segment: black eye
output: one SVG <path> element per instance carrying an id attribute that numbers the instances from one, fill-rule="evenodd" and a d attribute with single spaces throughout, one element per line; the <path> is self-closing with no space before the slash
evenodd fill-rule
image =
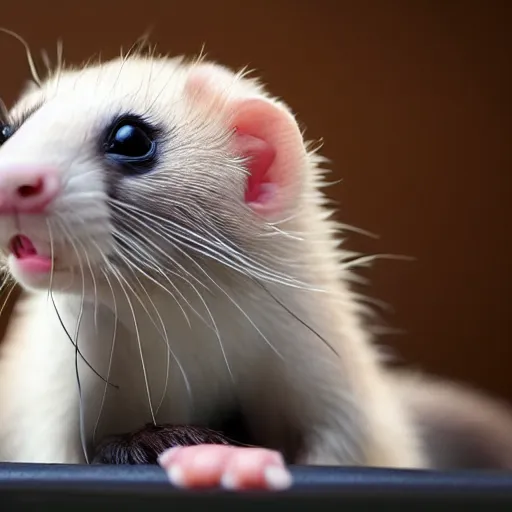
<path id="1" fill-rule="evenodd" d="M 1 145 L 6 142 L 9 137 L 11 137 L 13 130 L 9 125 L 1 124 L 0 125 L 0 145 Z"/>
<path id="2" fill-rule="evenodd" d="M 155 130 L 140 120 L 132 119 L 125 119 L 117 122 L 107 138 L 104 145 L 104 150 L 107 156 L 114 160 L 117 163 L 126 166 L 131 172 L 144 172 L 148 169 L 148 165 L 154 161 L 156 153 Z"/>

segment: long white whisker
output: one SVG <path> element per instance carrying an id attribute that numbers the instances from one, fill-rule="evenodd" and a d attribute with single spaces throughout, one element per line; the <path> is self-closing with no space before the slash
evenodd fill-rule
<path id="1" fill-rule="evenodd" d="M 98 326 L 97 321 L 98 305 L 97 284 L 95 275 L 86 249 L 81 241 L 76 237 L 76 241 L 80 246 L 85 257 L 90 273 L 93 284 L 94 297 L 93 308 L 94 324 L 96 336 L 98 336 Z M 109 382 L 111 366 L 117 326 L 117 309 L 115 314 L 114 337 L 112 343 L 112 347 L 109 361 L 108 372 L 106 379 L 100 410 L 93 431 L 93 447 L 95 444 L 95 438 L 104 404 Z M 81 311 L 83 310 L 83 304 L 85 292 L 83 279 L 83 292 Z M 110 282 L 108 280 L 108 283 L 111 288 L 113 296 L 114 304 L 116 307 L 115 298 Z M 78 331 L 77 333 L 76 347 L 78 347 Z M 82 275 L 82 280 L 84 277 L 83 270 L 81 267 Z M 73 246 L 73 242 L 70 236 L 70 242 Z M 52 270 L 53 268 L 53 254 L 52 256 Z M 61 223 L 65 223 L 62 219 Z"/>
<path id="2" fill-rule="evenodd" d="M 203 268 L 189 256 L 187 255 L 190 260 L 198 267 L 200 271 L 206 275 L 209 280 L 227 296 L 230 301 L 234 304 L 253 326 L 266 342 L 268 346 L 272 348 L 272 350 L 282 358 L 282 356 L 256 325 L 254 323 L 250 317 L 246 313 L 231 297 L 224 289 L 213 280 Z M 209 309 L 203 299 L 203 303 L 211 319 L 217 336 L 226 365 L 231 378 L 233 379 L 233 374 L 228 361 L 222 342 L 221 337 L 210 310 Z"/>
<path id="3" fill-rule="evenodd" d="M 196 233 L 192 232 L 187 233 L 188 230 L 184 230 L 182 226 L 175 225 L 172 229 L 168 227 L 160 225 L 158 228 L 174 238 L 175 243 L 179 240 L 184 245 L 196 252 L 216 261 L 236 271 L 245 275 L 250 272 L 255 276 L 259 277 L 268 281 L 278 282 L 291 287 L 299 287 L 304 286 L 297 280 L 270 270 L 261 266 L 250 257 L 245 257 L 225 243 L 215 238 L 211 232 L 209 238 L 204 237 Z M 217 247 L 229 251 L 230 258 Z M 195 240 L 190 238 L 190 236 L 195 237 Z M 218 245 L 213 245 L 214 241 Z"/>
<path id="4" fill-rule="evenodd" d="M 192 395 L 190 383 L 184 368 L 172 348 L 169 341 L 165 325 L 157 307 L 156 306 L 144 286 L 136 275 L 135 271 L 139 272 L 152 281 L 159 285 L 161 284 L 152 278 L 126 258 L 122 258 L 129 267 L 148 298 L 153 307 L 162 326 L 162 331 L 159 333 L 163 336 L 168 348 L 168 353 L 172 356 L 178 367 L 182 375 L 187 391 L 190 400 L 192 400 Z M 155 414 L 157 415 L 159 410 L 160 409 L 164 399 L 168 384 L 168 375 L 169 367 L 167 367 L 166 381 L 164 393 Z M 151 316 L 145 307 L 145 305 L 139 300 L 140 304 L 145 310 L 154 326 L 158 329 Z M 169 290 L 162 286 L 163 289 L 170 294 L 173 299 L 177 302 L 176 299 Z M 189 328 L 191 325 L 189 321 Z"/>
<path id="5" fill-rule="evenodd" d="M 186 298 L 175 284 L 170 279 L 166 274 L 167 269 L 161 269 L 158 262 L 154 261 L 155 266 L 139 261 L 140 263 L 147 266 L 156 272 L 169 282 L 169 283 L 197 316 L 209 327 L 217 330 L 215 326 L 215 322 L 211 325 L 207 323 L 205 319 L 203 318 Z M 172 273 L 185 281 L 194 291 L 199 297 L 206 309 L 207 307 L 202 296 L 194 285 L 183 276 L 172 272 Z M 171 292 L 159 282 L 154 279 L 140 268 L 138 268 L 139 271 L 158 286 L 168 293 Z M 124 236 L 120 233 L 118 233 L 125 243 L 128 242 L 135 243 L 139 235 L 132 235 L 133 239 Z M 166 254 L 166 255 L 174 264 L 174 260 L 170 255 Z M 118 250 L 117 254 L 121 257 L 124 257 Z M 187 320 L 190 326 L 191 326 L 190 322 L 187 316 Z M 133 254 L 130 254 L 130 258 L 133 258 Z M 148 259 L 144 253 L 144 259 Z M 173 294 L 170 295 L 176 300 Z"/>
<path id="6" fill-rule="evenodd" d="M 72 337 L 71 337 L 64 324 L 54 300 L 53 293 L 54 256 L 54 245 L 53 236 L 51 228 L 51 225 L 47 219 L 47 225 L 49 232 L 50 246 L 52 265 L 49 288 L 48 292 L 59 321 L 68 338 L 73 345 L 84 362 L 94 374 L 107 384 L 117 389 L 117 386 L 111 383 L 97 372 L 87 360 L 79 349 L 75 344 Z M 57 216 L 61 228 L 65 233 L 67 238 L 71 238 L 71 234 L 62 227 L 65 223 L 64 218 Z"/>
<path id="7" fill-rule="evenodd" d="M 104 408 L 108 387 L 108 382 L 110 379 L 111 369 L 112 365 L 116 339 L 117 334 L 118 316 L 117 307 L 117 303 L 113 287 L 106 271 L 102 270 L 102 272 L 107 282 L 112 294 L 113 303 L 114 311 L 114 325 L 111 348 L 109 359 L 107 375 L 107 382 L 105 385 L 99 410 L 97 419 L 94 427 L 93 434 L 93 445 L 95 445 L 95 442 L 97 431 L 102 413 Z"/>
<path id="8" fill-rule="evenodd" d="M 367 255 L 356 258 L 342 263 L 342 269 L 350 269 L 354 267 L 361 266 L 371 263 L 375 260 L 380 259 L 386 259 L 399 260 L 412 261 L 415 259 L 410 257 L 398 255 L 388 254 L 375 254 L 371 255 Z"/>
<path id="9" fill-rule="evenodd" d="M 79 372 L 78 359 L 78 339 L 83 313 L 85 297 L 85 278 L 84 271 L 80 255 L 76 246 L 74 243 L 73 239 L 65 227 L 64 223 L 61 223 L 61 229 L 67 236 L 76 254 L 82 280 L 82 293 L 79 313 L 76 326 L 74 339 L 75 343 L 75 367 L 80 405 L 79 409 L 80 423 L 80 434 L 84 456 L 87 464 L 89 464 L 89 460 L 85 433 L 83 396 Z"/>
<path id="10" fill-rule="evenodd" d="M 230 365 L 228 361 L 226 352 L 223 345 L 219 330 L 217 326 L 213 316 L 206 302 L 203 297 L 197 289 L 193 287 L 194 290 L 198 296 L 200 300 L 204 306 L 210 319 L 220 347 L 227 369 L 231 379 L 234 383 L 234 377 Z"/>
<path id="11" fill-rule="evenodd" d="M 93 285 L 94 300 L 93 305 L 93 311 L 94 323 L 96 335 L 98 334 L 97 316 L 98 310 L 98 303 L 97 284 L 94 272 L 91 265 L 90 259 L 84 246 L 80 240 L 76 237 L 76 241 L 82 249 L 84 255 L 89 269 Z"/>
<path id="12" fill-rule="evenodd" d="M 194 245 L 190 245 L 190 240 L 177 233 L 163 226 L 153 224 L 150 219 L 145 219 L 144 227 L 173 245 L 176 250 L 182 254 L 188 256 L 184 250 L 179 246 L 182 244 L 190 248 L 195 252 L 217 261 L 227 267 L 231 268 L 241 274 L 246 275 L 249 270 L 242 265 L 230 260 L 224 255 L 213 249 L 208 245 L 200 244 L 196 241 L 192 241 Z M 291 287 L 301 288 L 302 287 L 288 283 L 282 283 L 281 278 L 277 278 L 267 271 L 264 272 L 265 275 L 258 275 L 258 270 L 255 276 L 268 281 L 276 281 Z M 160 252 L 164 253 L 164 256 L 169 257 L 159 246 L 145 237 L 144 238 Z M 129 216 L 134 220 L 140 223 L 143 222 L 138 217 L 127 212 L 123 212 L 125 216 Z M 199 245 L 204 249 L 202 250 L 195 246 Z M 176 226 L 177 230 L 181 229 L 181 226 Z"/>
<path id="13" fill-rule="evenodd" d="M 236 307 L 255 329 L 265 342 L 271 349 L 274 352 L 282 359 L 284 360 L 284 357 L 282 355 L 274 346 L 257 326 L 249 316 L 233 298 L 217 283 L 205 272 L 206 277 L 229 299 L 232 304 Z"/>
<path id="14" fill-rule="evenodd" d="M 172 297 L 177 304 L 181 310 L 190 328 L 191 326 L 190 320 L 186 312 L 174 294 L 167 288 L 143 270 L 137 266 L 138 271 L 142 274 L 148 279 L 161 288 Z M 194 309 L 173 282 L 158 269 L 151 266 L 146 263 L 145 266 L 151 269 L 155 270 L 160 273 L 168 280 L 171 285 L 175 290 L 185 301 L 191 308 L 193 311 Z M 127 237 L 120 233 L 116 233 L 115 236 L 119 236 L 120 239 L 124 241 L 129 241 L 132 243 L 132 247 L 136 244 L 136 240 L 131 240 Z M 126 262 L 128 260 L 121 249 L 118 248 L 116 252 L 117 255 Z M 130 256 L 130 263 L 133 263 L 133 253 Z M 138 259 L 139 263 L 145 264 Z"/>
<path id="15" fill-rule="evenodd" d="M 132 315 L 136 337 L 140 355 L 142 368 L 151 416 L 154 425 L 156 421 L 153 408 L 150 388 L 142 349 L 142 345 L 140 335 L 138 324 L 132 302 L 127 291 L 123 284 L 123 280 L 127 286 L 130 286 L 122 274 L 112 267 L 113 274 L 117 279 L 125 296 Z M 136 298 L 138 296 L 135 294 Z"/>
<path id="16" fill-rule="evenodd" d="M 280 353 L 266 337 L 258 327 L 254 323 L 250 317 L 247 314 L 217 282 L 211 278 L 201 265 L 191 258 L 190 259 L 193 264 L 197 266 L 198 268 L 221 292 L 226 295 L 233 304 L 246 318 L 260 335 L 271 349 L 281 358 L 284 359 Z"/>
<path id="17" fill-rule="evenodd" d="M 308 286 L 295 279 L 282 275 L 269 272 L 268 269 L 262 267 L 257 268 L 249 257 L 243 257 L 237 252 L 231 249 L 231 255 L 244 264 L 236 263 L 228 258 L 225 254 L 220 253 L 216 248 L 212 246 L 212 240 L 192 231 L 165 218 L 140 209 L 132 205 L 128 207 L 123 203 L 121 207 L 117 202 L 112 201 L 112 206 L 126 216 L 139 219 L 127 210 L 136 211 L 143 215 L 147 229 L 148 223 L 152 218 L 157 220 L 164 224 L 170 225 L 173 229 L 172 231 L 162 225 L 157 227 L 172 237 L 176 245 L 178 240 L 196 252 L 215 260 L 236 271 L 245 275 L 251 270 L 254 276 L 268 281 L 272 281 L 292 287 L 299 287 Z M 191 238 L 186 238 L 182 233 L 186 233 Z M 150 229 L 154 232 L 154 228 Z M 194 245 L 190 245 L 191 241 Z M 221 242 L 224 247 L 226 245 Z M 200 250 L 197 246 L 201 246 Z"/>
<path id="18" fill-rule="evenodd" d="M 206 272 L 202 266 L 197 263 L 194 259 L 187 255 L 190 261 L 228 298 L 235 306 L 246 318 L 260 335 L 271 349 L 282 359 L 284 359 L 280 353 L 267 338 L 247 314 L 221 286 Z M 230 370 L 228 363 L 226 359 L 226 363 L 228 366 L 228 370 Z M 229 375 L 233 376 L 232 375 L 231 370 Z"/>
<path id="19" fill-rule="evenodd" d="M 189 286 L 194 290 L 202 303 L 212 323 L 210 326 L 206 321 L 197 311 L 168 277 L 163 270 L 157 269 L 158 273 L 172 285 L 192 310 L 206 325 L 214 330 L 228 371 L 232 380 L 234 380 L 233 374 L 227 358 L 227 355 L 223 345 L 219 330 L 213 317 L 212 313 L 202 295 L 193 284 L 189 282 Z M 141 269 L 137 267 L 137 270 L 167 292 L 170 293 L 170 291 L 157 281 Z M 118 251 L 118 255 L 127 263 L 127 259 Z M 172 293 L 171 295 L 176 301 L 180 305 Z M 185 313 L 182 308 L 183 313 Z"/>
<path id="20" fill-rule="evenodd" d="M 164 338 L 167 346 L 168 356 L 171 354 L 178 367 L 183 377 L 189 399 L 190 401 L 192 397 L 190 382 L 182 365 L 171 347 L 166 328 L 162 318 L 158 309 L 145 288 L 132 269 L 133 273 L 154 309 L 161 325 Z M 169 375 L 169 364 L 170 360 L 169 357 L 167 359 L 165 384 L 163 393 L 155 414 L 157 415 L 163 403 L 167 392 Z"/>
<path id="21" fill-rule="evenodd" d="M 146 295 L 150 303 L 153 307 L 160 322 L 162 329 L 161 334 L 163 337 L 167 347 L 166 370 L 165 379 L 161 398 L 155 412 L 155 416 L 158 417 L 159 412 L 167 393 L 169 380 L 170 366 L 170 354 L 172 353 L 166 327 L 160 314 L 156 306 L 145 288 L 133 269 L 131 269 L 133 274 L 139 285 Z M 154 326 L 157 328 L 156 324 L 151 316 L 140 300 L 140 302 Z M 188 383 L 188 379 L 185 378 L 186 387 L 190 398 L 190 391 Z M 173 357 L 177 360 L 176 356 Z"/>
<path id="22" fill-rule="evenodd" d="M 0 27 L 0 32 L 7 34 L 19 41 L 23 45 L 26 52 L 27 61 L 31 72 L 32 77 L 35 83 L 41 88 L 42 82 L 37 70 L 30 48 L 28 44 L 21 36 L 14 32 L 6 28 Z"/>
<path id="23" fill-rule="evenodd" d="M 190 401 L 192 399 L 190 383 L 185 371 L 181 363 L 177 357 L 170 344 L 165 325 L 158 309 L 140 280 L 136 275 L 136 271 L 141 273 L 148 278 L 153 279 L 131 262 L 128 258 L 122 257 L 128 267 L 141 287 L 154 309 L 160 322 L 163 331 L 160 331 L 153 318 L 140 298 L 134 291 L 128 283 L 127 284 L 147 314 L 151 322 L 163 338 L 167 345 L 168 353 L 172 356 L 179 368 L 185 383 Z M 169 373 L 169 366 L 167 366 L 165 387 L 163 395 L 155 414 L 157 415 L 162 404 L 167 390 Z M 155 284 L 159 284 L 156 280 Z M 171 293 L 171 297 L 175 298 Z"/>
<path id="24" fill-rule="evenodd" d="M 232 381 L 234 381 L 233 375 L 227 356 L 218 327 L 214 319 L 210 309 L 203 297 L 197 289 L 196 287 L 189 283 L 201 301 L 212 323 L 212 327 L 215 333 L 229 374 Z M 192 310 L 208 325 L 186 298 L 179 292 L 179 290 L 165 274 L 163 271 L 160 271 L 163 277 L 167 279 L 172 286 L 177 290 L 187 303 Z M 155 280 L 140 269 L 137 270 L 168 292 L 168 290 Z M 126 236 L 125 242 L 131 241 L 133 246 L 134 240 L 129 240 Z M 124 260 L 126 262 L 128 258 L 124 258 L 118 251 L 118 253 Z M 122 237 L 121 233 L 118 234 Z M 172 295 L 175 300 L 177 299 Z M 169 255 L 165 253 L 167 257 Z"/>
<path id="25" fill-rule="evenodd" d="M 262 238 L 283 237 L 283 236 L 291 239 L 299 241 L 303 241 L 305 239 L 297 234 L 296 235 L 291 232 L 287 232 L 279 229 L 280 228 L 275 227 L 271 227 L 272 231 L 268 232 L 260 233 L 257 237 Z"/>
<path id="26" fill-rule="evenodd" d="M 153 247 L 156 251 L 172 261 L 173 264 L 175 265 L 187 275 L 191 278 L 195 280 L 200 286 L 205 287 L 204 283 L 199 280 L 189 272 L 180 264 L 171 258 L 169 254 L 167 253 L 159 246 L 154 242 L 145 236 L 140 233 L 136 233 L 138 237 Z M 141 225 L 141 220 L 137 216 L 133 215 L 128 212 L 123 212 L 127 216 L 140 225 Z M 149 229 L 154 233 L 161 238 L 163 236 L 157 232 L 153 228 Z M 122 222 L 126 222 L 126 217 Z M 149 228 L 146 224 L 145 229 Z"/>

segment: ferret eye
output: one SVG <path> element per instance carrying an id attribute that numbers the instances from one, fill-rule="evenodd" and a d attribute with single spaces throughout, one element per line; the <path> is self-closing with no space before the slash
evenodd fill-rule
<path id="1" fill-rule="evenodd" d="M 0 145 L 4 144 L 7 140 L 7 139 L 11 137 L 13 130 L 11 126 L 3 124 L 0 124 Z"/>
<path id="2" fill-rule="evenodd" d="M 116 123 L 105 143 L 104 147 L 105 153 L 117 163 L 127 165 L 131 171 L 135 172 L 138 165 L 149 164 L 154 160 L 156 151 L 156 145 L 153 130 L 142 121 L 130 119 L 126 119 Z"/>

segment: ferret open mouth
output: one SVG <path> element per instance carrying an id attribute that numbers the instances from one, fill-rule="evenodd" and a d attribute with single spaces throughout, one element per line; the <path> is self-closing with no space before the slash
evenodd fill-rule
<path id="1" fill-rule="evenodd" d="M 31 240 L 27 237 L 23 235 L 16 235 L 10 240 L 9 245 L 9 249 L 14 256 L 18 259 L 23 259 L 27 257 L 37 256 L 37 251 Z"/>
<path id="2" fill-rule="evenodd" d="M 52 260 L 50 257 L 39 254 L 32 241 L 27 236 L 18 234 L 12 238 L 9 243 L 9 249 L 10 251 L 17 261 L 17 264 L 22 268 L 24 272 L 33 273 L 46 273 L 51 271 L 52 267 Z"/>

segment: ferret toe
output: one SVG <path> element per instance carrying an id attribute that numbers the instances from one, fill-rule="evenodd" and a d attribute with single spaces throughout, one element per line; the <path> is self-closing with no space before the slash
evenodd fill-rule
<path id="1" fill-rule="evenodd" d="M 277 452 L 261 448 L 252 448 L 205 444 L 194 446 L 174 448 L 163 453 L 159 459 L 159 463 L 166 472 L 171 483 L 178 487 L 191 489 L 216 487 L 220 486 L 228 490 L 282 490 L 288 488 L 292 483 L 291 476 L 286 467 L 282 456 Z"/>

